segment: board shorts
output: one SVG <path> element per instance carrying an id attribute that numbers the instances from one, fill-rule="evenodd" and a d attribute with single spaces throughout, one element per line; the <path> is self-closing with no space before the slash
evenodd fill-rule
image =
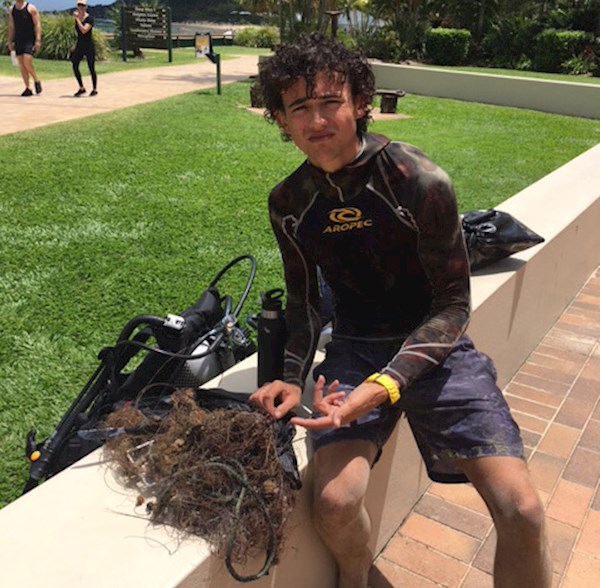
<path id="1" fill-rule="evenodd" d="M 353 422 L 338 428 L 310 431 L 314 451 L 328 444 L 346 440 L 369 440 L 379 448 L 376 461 L 402 415 L 406 417 L 430 477 L 433 481 L 448 483 L 468 482 L 467 476 L 455 465 L 458 460 L 492 456 L 509 456 L 524 459 L 524 451 L 519 429 L 496 382 L 496 370 L 490 358 L 476 350 L 470 339 L 464 335 L 458 342 L 442 364 L 427 372 L 410 386 L 401 390 L 401 399 L 392 406 L 379 407 Z M 373 373 L 381 370 L 398 351 L 401 341 L 358 341 L 334 337 L 326 348 L 326 358 L 314 371 L 315 380 L 321 374 L 328 383 L 338 378 L 340 384 L 338 391 L 349 393 Z M 321 416 L 315 412 L 313 418 Z"/>
<path id="2" fill-rule="evenodd" d="M 17 56 L 25 54 L 33 55 L 35 42 L 31 41 L 32 42 L 15 42 L 14 45 L 15 53 Z"/>

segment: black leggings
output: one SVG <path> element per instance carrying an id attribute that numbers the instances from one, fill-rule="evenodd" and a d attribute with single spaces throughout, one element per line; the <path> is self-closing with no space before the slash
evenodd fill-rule
<path id="1" fill-rule="evenodd" d="M 97 77 L 95 69 L 95 51 L 92 50 L 85 52 L 75 49 L 71 55 L 71 59 L 73 67 L 73 72 L 80 87 L 83 87 L 83 83 L 79 67 L 79 65 L 85 55 L 92 80 L 93 89 L 96 89 L 97 85 Z"/>

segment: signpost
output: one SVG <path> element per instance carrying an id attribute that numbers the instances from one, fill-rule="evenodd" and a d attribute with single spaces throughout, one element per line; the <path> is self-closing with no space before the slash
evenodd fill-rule
<path id="1" fill-rule="evenodd" d="M 218 95 L 221 95 L 221 78 L 220 55 L 213 52 L 211 33 L 197 33 L 195 34 L 194 43 L 196 57 L 199 58 L 205 57 L 211 60 L 216 66 L 217 90 Z"/>
<path id="2" fill-rule="evenodd" d="M 138 49 L 142 47 L 168 50 L 168 61 L 172 62 L 171 10 L 171 8 L 163 7 L 125 6 L 123 2 L 121 6 L 122 38 L 122 55 L 123 61 L 127 60 L 127 48 Z"/>
<path id="3" fill-rule="evenodd" d="M 212 53 L 212 39 L 210 33 L 196 33 L 194 38 L 194 42 L 195 52 L 197 58 L 201 58 L 206 56 L 210 53 Z"/>

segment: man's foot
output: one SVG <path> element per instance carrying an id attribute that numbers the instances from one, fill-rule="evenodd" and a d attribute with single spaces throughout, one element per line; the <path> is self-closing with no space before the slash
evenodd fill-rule
<path id="1" fill-rule="evenodd" d="M 86 90 L 84 88 L 80 88 L 74 95 L 74 97 L 78 97 L 86 93 Z"/>
<path id="2" fill-rule="evenodd" d="M 40 94 L 42 91 L 42 86 L 40 81 L 36 81 L 34 82 L 36 94 Z"/>
<path id="3" fill-rule="evenodd" d="M 98 93 L 96 89 L 93 89 L 90 94 L 90 96 L 96 96 Z"/>
<path id="4" fill-rule="evenodd" d="M 32 96 L 33 94 L 33 93 L 30 88 L 26 88 L 22 93 L 21 96 Z"/>

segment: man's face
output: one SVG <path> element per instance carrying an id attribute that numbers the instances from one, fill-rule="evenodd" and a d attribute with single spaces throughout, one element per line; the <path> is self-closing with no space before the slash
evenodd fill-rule
<path id="1" fill-rule="evenodd" d="M 316 76 L 312 96 L 307 96 L 305 79 L 301 78 L 282 94 L 284 110 L 276 114 L 276 120 L 283 131 L 290 135 L 296 146 L 305 153 L 311 163 L 327 172 L 336 171 L 353 160 L 359 150 L 359 142 L 356 132 L 356 121 L 365 114 L 365 107 L 354 103 L 348 82 L 342 83 L 324 73 L 320 73 Z"/>

